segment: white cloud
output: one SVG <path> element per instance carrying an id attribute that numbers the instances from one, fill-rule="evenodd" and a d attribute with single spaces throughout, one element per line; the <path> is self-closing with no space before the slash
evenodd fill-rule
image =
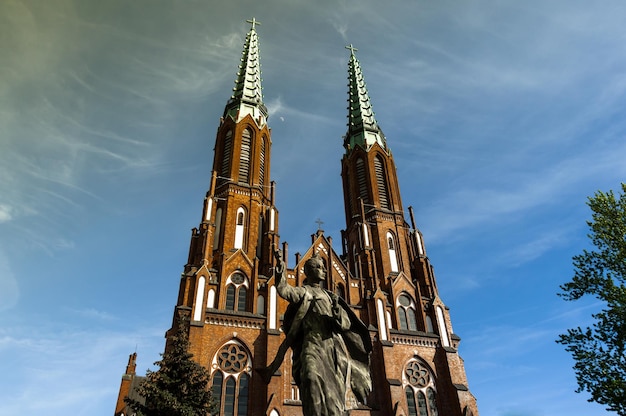
<path id="1" fill-rule="evenodd" d="M 23 231 L 21 238 L 32 238 L 48 252 L 73 246 L 66 219 L 86 214 L 96 204 L 103 208 L 113 203 L 103 191 L 103 185 L 164 171 L 163 160 L 168 150 L 185 126 L 181 120 L 187 115 L 180 105 L 202 101 L 234 78 L 236 62 L 243 44 L 242 31 L 207 32 L 206 23 L 193 8 L 177 10 L 186 24 L 179 29 L 167 24 L 161 28 L 149 19 L 165 17 L 153 11 L 146 14 L 130 7 L 120 15 L 120 4 L 115 3 L 94 13 L 90 9 L 98 6 L 87 1 L 78 11 L 74 2 L 62 0 L 31 4 L 17 0 L 9 0 L 0 4 L 0 24 L 10 36 L 0 37 L 0 50 L 9 51 L 6 64 L 0 68 L 0 130 L 3 138 L 0 145 L 0 223 L 10 222 Z M 33 217 L 51 226 L 39 229 Z M 137 11 L 134 22 L 124 20 Z M 21 221 L 27 214 L 32 221 Z"/>
<path id="2" fill-rule="evenodd" d="M 0 395 L 3 405 L 0 409 L 1 416 L 24 415 L 50 415 L 63 413 L 69 409 L 73 409 L 74 414 L 86 415 L 93 414 L 104 414 L 102 408 L 114 408 L 120 381 L 126 364 L 126 357 L 139 345 L 138 373 L 143 374 L 149 360 L 158 357 L 155 352 L 162 348 L 162 328 L 143 328 L 130 331 L 117 331 L 77 328 L 50 322 L 34 326 L 23 323 L 21 327 L 9 326 L 5 322 L 0 332 L 0 355 L 5 366 L 3 370 L 13 374 L 13 385 L 4 385 Z M 149 351 L 154 357 L 141 356 Z"/>
<path id="3" fill-rule="evenodd" d="M 516 171 L 507 170 L 508 166 L 492 167 L 495 176 L 479 179 L 480 186 L 472 186 L 472 180 L 466 181 L 467 186 L 461 186 L 422 209 L 419 213 L 420 221 L 432 228 L 428 230 L 429 241 L 435 241 L 452 235 L 461 231 L 488 223 L 492 226 L 502 222 L 515 221 L 527 215 L 535 208 L 552 206 L 560 203 L 562 196 L 575 191 L 579 185 L 607 175 L 618 176 L 626 172 L 623 158 L 626 153 L 626 145 L 615 148 L 601 151 L 592 156 L 593 163 L 589 164 L 590 154 L 579 155 L 543 169 Z"/>
<path id="4" fill-rule="evenodd" d="M 9 206 L 4 204 L 0 204 L 0 223 L 7 222 L 11 220 L 13 218 L 12 213 L 13 209 Z"/>
<path id="5" fill-rule="evenodd" d="M 111 321 L 119 318 L 105 311 L 98 310 L 94 308 L 72 309 L 70 307 L 69 311 L 72 313 L 78 314 L 88 319 L 96 319 L 102 321 Z"/>
<path id="6" fill-rule="evenodd" d="M 517 267 L 524 263 L 529 262 L 538 258 L 556 247 L 561 246 L 568 242 L 567 237 L 570 230 L 559 228 L 552 228 L 547 230 L 543 233 L 528 241 L 522 242 L 505 253 L 502 256 L 499 260 L 503 263 L 513 267 Z"/>

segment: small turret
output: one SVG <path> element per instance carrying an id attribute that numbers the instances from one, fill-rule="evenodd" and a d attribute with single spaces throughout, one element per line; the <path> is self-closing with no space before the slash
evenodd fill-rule
<path id="1" fill-rule="evenodd" d="M 127 365 L 125 374 L 128 375 L 136 375 L 136 365 L 137 353 L 135 352 L 129 356 L 128 364 Z"/>

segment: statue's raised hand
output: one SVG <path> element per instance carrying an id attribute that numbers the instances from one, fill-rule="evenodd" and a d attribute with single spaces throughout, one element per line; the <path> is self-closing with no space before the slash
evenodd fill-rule
<path id="1" fill-rule="evenodd" d="M 275 266 L 275 270 L 278 274 L 282 274 L 285 268 L 285 265 L 282 256 L 282 251 L 278 249 L 274 249 L 274 257 L 275 257 L 277 261 L 277 265 Z"/>

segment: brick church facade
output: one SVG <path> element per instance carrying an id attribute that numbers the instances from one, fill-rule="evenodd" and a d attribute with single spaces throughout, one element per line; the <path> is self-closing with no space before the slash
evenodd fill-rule
<path id="1" fill-rule="evenodd" d="M 261 90 L 258 36 L 252 19 L 252 27 L 247 34 L 233 95 L 227 102 L 217 132 L 211 182 L 203 204 L 201 222 L 192 232 L 188 259 L 183 271 L 174 316 L 185 315 L 190 319 L 189 338 L 194 359 L 211 371 L 211 388 L 219 405 L 221 415 L 250 415 L 291 416 L 302 415 L 298 389 L 292 378 L 290 353 L 267 385 L 254 370 L 264 367 L 272 361 L 284 337 L 280 324 L 288 303 L 277 295 L 273 277 L 274 249 L 281 249 L 287 265 L 286 275 L 289 285 L 303 285 L 304 263 L 316 253 L 323 258 L 327 271 L 326 288 L 341 296 L 368 328 L 372 342 L 371 371 L 374 388 L 366 402 L 352 406 L 351 415 L 410 416 L 478 416 L 476 400 L 469 390 L 463 362 L 458 353 L 459 337 L 453 333 L 448 309 L 439 297 L 433 269 L 426 254 L 423 236 L 416 227 L 412 210 L 409 206 L 410 224 L 405 218 L 393 156 L 383 133 L 375 119 L 359 62 L 351 45 L 348 67 L 349 89 L 349 120 L 341 163 L 346 223 L 337 252 L 332 239 L 319 230 L 311 236 L 311 247 L 290 264 L 287 244 L 279 241 L 279 214 L 274 196 L 276 184 L 270 178 L 271 152 L 271 132 Z M 119 399 L 116 414 L 126 412 Z M 129 393 L 120 391 L 120 400 Z"/>

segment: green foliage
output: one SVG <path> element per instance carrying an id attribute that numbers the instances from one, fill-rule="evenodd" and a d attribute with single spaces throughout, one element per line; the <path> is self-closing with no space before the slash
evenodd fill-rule
<path id="1" fill-rule="evenodd" d="M 591 400 L 603 405 L 621 416 L 626 416 L 626 358 L 625 354 L 626 336 L 626 184 L 622 184 L 622 193 L 617 199 L 612 191 L 605 193 L 599 191 L 587 201 L 592 211 L 592 221 L 587 221 L 591 231 L 589 237 L 595 247 L 593 251 L 583 250 L 582 254 L 573 257 L 575 275 L 571 281 L 561 286 L 562 291 L 559 295 L 569 301 L 576 300 L 586 295 L 590 295 L 602 301 L 604 308 L 598 313 L 592 315 L 595 321 L 591 327 L 569 329 L 566 334 L 561 334 L 557 342 L 566 346 L 566 350 L 571 353 L 575 361 L 574 368 L 578 384 L 578 392 L 585 391 L 591 393 Z"/>
<path id="2" fill-rule="evenodd" d="M 138 392 L 145 400 L 145 405 L 137 400 L 126 398 L 126 403 L 140 416 L 206 416 L 215 412 L 215 406 L 212 400 L 211 392 L 207 388 L 210 375 L 207 370 L 192 359 L 193 355 L 188 352 L 189 347 L 188 334 L 188 320 L 179 318 L 175 334 L 169 338 L 167 348 L 160 361 L 155 362 L 160 368 L 155 372 L 148 370 L 145 379 L 138 388 Z"/>

